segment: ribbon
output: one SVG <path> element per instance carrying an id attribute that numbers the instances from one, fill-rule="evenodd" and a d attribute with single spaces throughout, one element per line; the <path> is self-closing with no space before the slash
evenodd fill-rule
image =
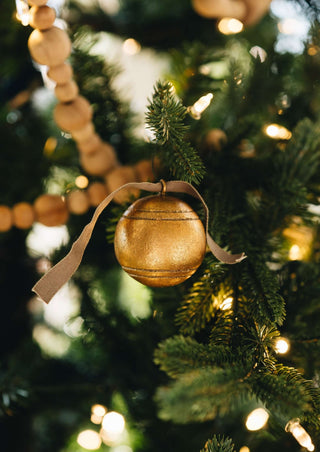
<path id="1" fill-rule="evenodd" d="M 186 193 L 201 201 L 204 207 L 206 215 L 206 227 L 205 227 L 207 243 L 211 251 L 218 260 L 228 264 L 236 264 L 246 258 L 244 253 L 232 255 L 222 249 L 210 236 L 208 232 L 209 210 L 204 200 L 197 190 L 189 183 L 182 181 L 170 181 L 165 183 L 161 182 L 154 183 L 144 182 L 137 183 L 133 181 L 122 186 L 111 193 L 100 203 L 96 209 L 90 222 L 86 225 L 78 238 L 73 244 L 71 249 L 68 254 L 53 267 L 36 283 L 32 289 L 44 302 L 48 303 L 55 294 L 72 276 L 78 268 L 80 264 L 85 250 L 91 237 L 94 227 L 101 213 L 108 205 L 119 191 L 132 188 L 152 192 L 160 192 L 165 188 L 167 192 L 182 193 Z"/>

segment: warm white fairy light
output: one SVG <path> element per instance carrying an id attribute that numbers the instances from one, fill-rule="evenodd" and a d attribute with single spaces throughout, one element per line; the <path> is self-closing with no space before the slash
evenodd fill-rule
<path id="1" fill-rule="evenodd" d="M 298 29 L 302 26 L 301 25 L 300 21 L 294 18 L 285 18 L 278 24 L 278 28 L 280 32 L 281 33 L 289 35 L 294 34 L 296 34 Z"/>
<path id="2" fill-rule="evenodd" d="M 294 244 L 290 247 L 289 254 L 289 260 L 301 260 L 303 256 L 303 254 L 299 245 L 295 244 Z"/>
<path id="3" fill-rule="evenodd" d="M 228 310 L 232 308 L 233 298 L 231 297 L 227 297 L 229 298 L 224 299 L 220 306 L 220 309 L 223 310 Z"/>
<path id="4" fill-rule="evenodd" d="M 267 57 L 267 53 L 262 47 L 258 46 L 253 46 L 250 50 L 249 52 L 255 59 L 259 58 L 262 64 L 265 61 Z"/>
<path id="5" fill-rule="evenodd" d="M 28 0 L 16 0 L 16 10 L 17 10 L 16 14 L 16 18 L 20 21 L 23 26 L 28 26 L 29 22 L 29 7 L 27 1 Z"/>
<path id="6" fill-rule="evenodd" d="M 218 24 L 218 28 L 220 32 L 226 35 L 235 34 L 240 33 L 243 29 L 243 23 L 237 19 L 233 18 L 226 17 L 221 19 Z"/>
<path id="7" fill-rule="evenodd" d="M 249 447 L 245 446 L 244 446 L 240 448 L 239 452 L 250 452 L 250 451 Z"/>
<path id="8" fill-rule="evenodd" d="M 272 124 L 266 125 L 263 130 L 266 135 L 273 139 L 289 140 L 292 136 L 292 133 L 287 129 L 283 126 L 276 124 Z"/>
<path id="9" fill-rule="evenodd" d="M 201 118 L 201 114 L 207 109 L 211 102 L 213 98 L 213 93 L 209 93 L 201 97 L 190 107 L 189 106 L 189 111 L 190 113 L 194 119 L 199 119 Z"/>
<path id="10" fill-rule="evenodd" d="M 102 429 L 100 433 L 103 441 L 105 444 L 110 445 L 117 443 L 120 439 L 125 429 L 125 420 L 123 416 L 119 413 L 114 411 L 111 411 L 106 414 L 103 419 L 102 424 Z"/>
<path id="11" fill-rule="evenodd" d="M 247 416 L 246 423 L 246 428 L 250 431 L 254 431 L 262 429 L 266 424 L 268 420 L 269 416 L 268 412 L 263 408 L 258 408 L 254 410 Z"/>
<path id="12" fill-rule="evenodd" d="M 289 340 L 283 337 L 280 337 L 276 339 L 274 347 L 276 352 L 279 354 L 284 354 L 288 352 L 290 348 L 290 344 Z"/>
<path id="13" fill-rule="evenodd" d="M 96 404 L 91 407 L 91 412 L 96 415 L 101 417 L 105 416 L 107 412 L 107 408 L 103 405 L 99 404 Z"/>
<path id="14" fill-rule="evenodd" d="M 290 432 L 301 446 L 306 448 L 310 452 L 314 451 L 315 447 L 310 436 L 306 431 L 300 424 L 300 420 L 298 418 L 294 419 L 293 419 L 288 422 L 285 428 L 286 432 Z"/>
<path id="15" fill-rule="evenodd" d="M 87 177 L 83 175 L 79 175 L 81 176 L 76 177 L 75 182 L 75 184 L 78 188 L 83 189 L 87 187 L 89 183 L 89 181 Z"/>
<path id="16" fill-rule="evenodd" d="M 134 55 L 140 52 L 141 48 L 141 46 L 139 42 L 132 38 L 128 38 L 130 39 L 127 39 L 123 42 L 122 47 L 123 51 L 128 55 Z"/>
<path id="17" fill-rule="evenodd" d="M 77 441 L 79 445 L 85 449 L 90 450 L 96 450 L 100 448 L 102 441 L 100 435 L 96 432 L 92 430 L 85 430 L 81 432 L 80 432 L 77 438 Z"/>

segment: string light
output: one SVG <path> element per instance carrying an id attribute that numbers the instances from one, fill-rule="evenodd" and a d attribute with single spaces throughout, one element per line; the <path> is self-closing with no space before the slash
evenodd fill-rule
<path id="1" fill-rule="evenodd" d="M 268 420 L 269 416 L 268 412 L 263 408 L 258 408 L 254 410 L 247 416 L 246 423 L 246 428 L 250 431 L 256 431 L 262 429 L 266 424 Z"/>
<path id="2" fill-rule="evenodd" d="M 132 38 L 128 38 L 130 39 L 127 39 L 123 42 L 122 47 L 123 51 L 128 55 L 134 55 L 140 52 L 141 48 L 141 46 L 139 42 Z"/>
<path id="3" fill-rule="evenodd" d="M 267 57 L 267 53 L 262 47 L 258 46 L 253 46 L 250 50 L 249 52 L 255 59 L 259 58 L 262 64 L 265 61 Z"/>
<path id="4" fill-rule="evenodd" d="M 243 29 L 243 23 L 237 19 L 233 18 L 226 17 L 226 18 L 221 19 L 217 25 L 220 32 L 226 35 L 236 34 L 242 31 Z"/>
<path id="5" fill-rule="evenodd" d="M 244 446 L 240 448 L 239 452 L 250 452 L 250 451 L 249 447 L 245 446 Z"/>
<path id="6" fill-rule="evenodd" d="M 290 348 L 290 344 L 289 340 L 283 337 L 280 337 L 276 339 L 274 347 L 276 352 L 279 354 L 284 354 L 288 352 Z"/>
<path id="7" fill-rule="evenodd" d="M 113 411 L 106 414 L 103 419 L 102 424 L 102 428 L 100 434 L 104 443 L 108 445 L 112 445 L 116 443 L 120 440 L 125 428 L 125 420 L 123 416 L 117 412 Z"/>
<path id="8" fill-rule="evenodd" d="M 194 119 L 200 119 L 202 114 L 204 110 L 205 111 L 210 104 L 213 98 L 213 94 L 212 93 L 208 93 L 208 94 L 201 97 L 190 107 L 188 109 L 191 115 Z"/>
<path id="9" fill-rule="evenodd" d="M 82 447 L 85 449 L 90 450 L 96 450 L 100 448 L 102 441 L 100 435 L 96 432 L 92 430 L 85 430 L 81 432 L 80 432 L 77 438 L 77 443 Z"/>
<path id="10" fill-rule="evenodd" d="M 89 183 L 89 181 L 87 177 L 83 175 L 79 175 L 75 180 L 75 184 L 78 188 L 83 189 L 87 187 Z"/>
<path id="11" fill-rule="evenodd" d="M 315 447 L 312 441 L 310 436 L 306 431 L 300 424 L 300 420 L 297 418 L 289 421 L 286 426 L 285 429 L 286 432 L 290 432 L 301 446 L 306 448 L 310 452 L 314 451 Z"/>
<path id="12" fill-rule="evenodd" d="M 295 244 L 293 245 L 292 245 L 289 251 L 289 260 L 293 260 L 291 261 L 297 260 L 301 260 L 303 256 L 302 257 L 302 252 L 300 246 L 296 244 Z"/>
<path id="13" fill-rule="evenodd" d="M 29 7 L 27 1 L 28 0 L 16 0 L 16 10 L 17 10 L 16 14 L 16 18 L 20 21 L 23 26 L 28 26 L 29 22 Z"/>
<path id="14" fill-rule="evenodd" d="M 231 297 L 229 297 L 224 300 L 223 301 L 220 306 L 220 309 L 223 310 L 227 310 L 232 308 L 233 298 Z"/>
<path id="15" fill-rule="evenodd" d="M 105 406 L 98 404 L 96 404 L 91 407 L 91 415 L 90 419 L 92 423 L 97 424 L 97 425 L 102 423 L 104 417 L 107 412 L 107 408 Z"/>
<path id="16" fill-rule="evenodd" d="M 278 125 L 273 123 L 273 124 L 266 125 L 263 130 L 266 135 L 273 139 L 289 140 L 292 136 L 292 133 L 287 129 L 283 126 Z"/>

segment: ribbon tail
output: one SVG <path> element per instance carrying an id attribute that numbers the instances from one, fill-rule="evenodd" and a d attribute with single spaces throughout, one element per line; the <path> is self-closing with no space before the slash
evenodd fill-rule
<path id="1" fill-rule="evenodd" d="M 235 254 L 231 254 L 222 249 L 211 237 L 207 232 L 207 243 L 213 255 L 219 260 L 224 263 L 231 264 L 235 264 L 240 262 L 246 258 L 247 257 L 245 253 Z"/>

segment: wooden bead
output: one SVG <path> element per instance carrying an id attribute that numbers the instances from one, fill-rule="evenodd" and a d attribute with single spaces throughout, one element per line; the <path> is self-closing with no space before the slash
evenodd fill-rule
<path id="1" fill-rule="evenodd" d="M 44 194 L 38 197 L 35 202 L 34 205 L 36 220 L 46 226 L 50 226 L 50 227 L 63 225 L 68 221 L 69 214 L 65 200 L 61 196 L 57 195 Z"/>
<path id="2" fill-rule="evenodd" d="M 49 0 L 28 0 L 29 5 L 34 6 L 39 6 L 46 5 L 48 1 Z"/>
<path id="3" fill-rule="evenodd" d="M 73 71 L 72 66 L 68 63 L 64 63 L 59 65 L 51 67 L 50 67 L 47 73 L 47 76 L 51 79 L 57 83 L 62 84 L 64 84 L 70 81 L 73 75 Z"/>
<path id="4" fill-rule="evenodd" d="M 79 93 L 79 90 L 78 86 L 74 80 L 70 80 L 70 81 L 64 84 L 57 84 L 55 88 L 55 94 L 56 98 L 62 102 L 69 102 L 73 100 L 77 97 Z"/>
<path id="5" fill-rule="evenodd" d="M 134 168 L 137 178 L 138 181 L 151 181 L 151 182 L 155 180 L 155 177 L 153 171 L 152 161 L 150 160 L 141 160 L 141 161 L 137 163 L 134 167 Z"/>
<path id="6" fill-rule="evenodd" d="M 78 142 L 85 141 L 95 133 L 95 131 L 94 126 L 92 122 L 88 122 L 85 126 L 78 130 L 71 131 L 72 136 L 74 140 Z"/>
<path id="7" fill-rule="evenodd" d="M 28 229 L 31 227 L 35 220 L 35 213 L 32 205 L 28 203 L 24 202 L 20 202 L 22 203 L 15 204 L 12 209 L 13 217 L 13 223 L 17 228 L 24 229 Z"/>
<path id="8" fill-rule="evenodd" d="M 89 198 L 86 192 L 81 190 L 73 190 L 68 194 L 67 199 L 67 203 L 69 211 L 69 212 L 74 214 L 79 215 L 83 214 L 87 212 L 90 206 L 90 203 Z"/>
<path id="9" fill-rule="evenodd" d="M 28 44 L 29 50 L 32 57 L 39 64 L 50 66 L 56 66 L 62 64 L 70 54 L 71 50 L 71 42 L 66 32 L 57 27 L 51 27 L 50 29 L 42 31 L 37 29 L 33 30 L 29 37 Z"/>
<path id="10" fill-rule="evenodd" d="M 247 25 L 253 25 L 259 22 L 262 18 L 267 12 L 269 8 L 271 1 L 272 0 L 243 0 L 243 1 L 247 8 L 247 13 L 245 14 L 243 22 Z"/>
<path id="11" fill-rule="evenodd" d="M 111 170 L 117 166 L 118 164 L 115 152 L 113 147 L 107 143 L 103 142 L 101 146 L 99 147 L 93 152 L 85 154 L 80 153 L 80 163 L 84 170 L 90 175 L 103 176 L 107 174 Z"/>
<path id="12" fill-rule="evenodd" d="M 200 15 L 207 18 L 217 18 L 230 17 L 242 20 L 247 13 L 247 8 L 243 0 L 192 0 L 192 4 L 195 11 Z M 258 2 L 258 0 L 254 0 L 252 1 Z"/>
<path id="13" fill-rule="evenodd" d="M 107 188 L 110 193 L 125 184 L 131 182 L 136 182 L 136 177 L 135 172 L 133 168 L 128 166 L 123 166 L 116 168 L 107 175 L 106 180 Z M 121 204 L 125 202 L 130 201 L 133 197 L 135 198 L 139 196 L 140 191 L 137 189 L 128 188 L 122 190 L 114 196 L 113 200 L 117 203 Z"/>
<path id="14" fill-rule="evenodd" d="M 81 96 L 77 96 L 72 102 L 66 103 L 59 103 L 55 106 L 54 113 L 54 119 L 57 125 L 63 130 L 69 132 L 80 129 L 88 123 L 91 119 L 93 114 L 92 109 L 89 103 L 85 98 Z"/>
<path id="15" fill-rule="evenodd" d="M 44 30 L 50 28 L 53 24 L 55 20 L 56 16 L 55 10 L 45 5 L 43 6 L 34 6 L 30 9 L 29 14 L 29 25 L 34 28 L 39 28 L 37 29 Z"/>
<path id="16" fill-rule="evenodd" d="M 92 134 L 87 140 L 83 141 L 77 143 L 78 148 L 81 153 L 86 154 L 94 152 L 99 146 L 100 148 L 102 144 L 102 140 L 98 134 Z"/>
<path id="17" fill-rule="evenodd" d="M 94 182 L 89 185 L 87 192 L 89 199 L 90 204 L 95 207 L 99 205 L 107 195 L 108 193 L 106 185 L 100 182 Z"/>
<path id="18" fill-rule="evenodd" d="M 12 226 L 13 222 L 13 218 L 11 209 L 8 207 L 4 205 L 0 205 L 0 232 L 6 232 L 10 230 Z"/>
<path id="19" fill-rule="evenodd" d="M 220 129 L 216 128 L 209 130 L 205 138 L 205 143 L 206 147 L 210 150 L 220 151 L 227 142 L 227 137 L 224 131 Z"/>

